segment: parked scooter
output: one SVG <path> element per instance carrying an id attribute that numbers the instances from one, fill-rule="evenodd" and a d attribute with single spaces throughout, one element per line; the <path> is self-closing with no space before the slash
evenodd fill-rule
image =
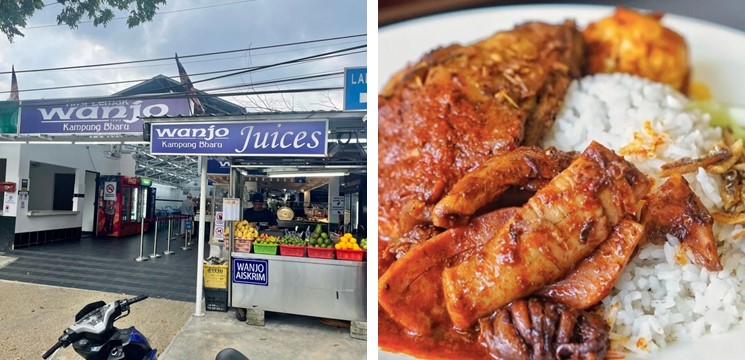
<path id="1" fill-rule="evenodd" d="M 102 301 L 91 303 L 82 308 L 75 316 L 75 323 L 66 329 L 55 345 L 42 355 L 42 359 L 47 359 L 61 347 L 67 347 L 72 344 L 74 349 L 79 355 L 87 360 L 157 360 L 157 349 L 152 349 L 146 337 L 133 326 L 127 329 L 119 329 L 114 326 L 114 322 L 129 315 L 130 305 L 146 299 L 146 294 L 129 299 L 118 300 L 108 304 Z M 216 360 L 249 360 L 236 350 L 228 348 L 222 351 L 217 355 Z"/>

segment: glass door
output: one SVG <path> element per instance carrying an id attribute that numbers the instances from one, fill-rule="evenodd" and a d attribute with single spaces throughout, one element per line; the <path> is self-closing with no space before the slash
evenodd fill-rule
<path id="1" fill-rule="evenodd" d="M 141 195 L 141 188 L 131 188 L 132 195 L 131 212 L 130 221 L 135 222 L 140 222 L 141 212 L 145 205 L 144 205 L 140 195 Z"/>
<path id="2" fill-rule="evenodd" d="M 122 203 L 121 212 L 122 210 L 121 222 L 124 223 L 130 222 L 130 218 L 132 209 L 131 210 L 132 204 L 132 187 L 122 186 Z"/>

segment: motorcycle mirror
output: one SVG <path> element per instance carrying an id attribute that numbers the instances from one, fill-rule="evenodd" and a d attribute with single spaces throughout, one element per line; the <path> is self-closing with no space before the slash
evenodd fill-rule
<path id="1" fill-rule="evenodd" d="M 75 319 L 76 322 L 81 319 L 92 311 L 105 305 L 107 304 L 103 301 L 97 301 L 89 304 L 85 306 L 76 314 Z"/>

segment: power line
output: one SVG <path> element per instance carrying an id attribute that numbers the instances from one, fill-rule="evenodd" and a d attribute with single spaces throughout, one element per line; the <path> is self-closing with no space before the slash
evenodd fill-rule
<path id="1" fill-rule="evenodd" d="M 242 74 L 274 67 L 281 65 L 294 63 L 299 62 L 303 60 L 312 59 L 320 56 L 336 54 L 348 51 L 364 48 L 368 45 L 359 45 L 329 52 L 318 54 L 277 63 L 273 64 L 259 66 L 254 69 L 243 70 L 232 73 L 209 78 L 196 81 L 192 81 L 192 84 L 203 83 L 201 82 L 211 81 L 223 78 Z"/>
<path id="2" fill-rule="evenodd" d="M 139 83 L 150 80 L 153 78 L 148 78 L 146 79 L 127 80 L 108 82 L 87 84 L 69 85 L 50 87 L 26 89 L 19 90 L 19 93 L 24 93 L 40 91 L 65 89 L 102 86 L 117 85 L 131 83 Z M 296 63 L 284 65 L 279 67 L 289 66 L 304 63 L 329 59 L 343 56 L 347 56 L 367 52 L 365 50 L 341 54 L 337 54 L 315 58 Z M 251 67 L 233 68 L 229 69 L 198 73 L 189 74 L 190 77 L 205 75 L 209 75 L 236 71 L 240 70 L 257 69 L 258 66 Z M 168 78 L 175 79 L 180 78 L 176 75 L 174 76 L 167 76 Z M 12 91 L 0 91 L 0 94 L 9 93 Z"/>
<path id="3" fill-rule="evenodd" d="M 92 97 L 81 97 L 73 99 L 51 99 L 43 103 L 29 104 L 24 104 L 24 101 L 11 105 L 7 103 L 0 105 L 0 109 L 9 108 L 40 107 L 38 106 L 58 106 L 69 105 L 71 100 L 73 100 L 78 103 L 85 102 L 108 102 L 122 100 L 164 99 L 191 99 L 190 95 L 183 93 L 164 93 L 162 94 L 150 94 L 146 96 L 124 96 Z M 215 97 L 262 95 L 292 93 L 321 92 L 343 90 L 344 86 L 337 86 L 335 87 L 307 88 L 293 89 L 286 89 L 259 91 L 230 92 L 215 94 L 207 94 L 209 93 L 198 94 L 198 97 Z"/>
<path id="4" fill-rule="evenodd" d="M 203 9 L 237 4 L 257 1 L 255 0 L 245 0 L 243 1 L 238 1 L 229 3 L 215 4 L 206 6 L 191 8 L 167 11 L 160 11 L 154 14 L 157 16 L 162 14 L 183 12 Z M 28 27 L 23 29 L 34 29 L 54 27 L 61 26 L 67 24 L 51 24 L 49 25 L 44 25 Z M 79 24 L 88 23 L 94 23 L 90 19 L 85 21 L 80 21 Z M 111 20 L 119 20 L 126 19 L 129 17 L 116 17 Z M 51 3 L 49 4 L 45 4 L 44 7 L 47 7 L 56 3 Z"/>
<path id="5" fill-rule="evenodd" d="M 157 67 L 174 66 L 166 63 L 164 64 L 136 65 L 134 66 L 118 66 L 114 68 L 99 68 L 77 69 L 71 69 L 61 70 L 66 72 L 87 71 L 110 71 L 114 69 L 118 70 L 121 69 L 129 69 L 153 67 Z M 313 46 L 294 49 L 266 52 L 258 54 L 252 54 L 251 57 L 259 57 L 282 53 L 295 52 L 306 50 L 322 48 L 329 45 L 316 45 L 318 46 Z M 211 62 L 223 61 L 237 59 L 241 59 L 245 57 L 245 55 L 237 55 L 239 56 L 222 57 L 222 58 L 191 61 L 182 61 L 183 65 Z M 356 44 L 367 41 L 364 39 L 359 40 L 355 40 L 336 43 L 333 45 L 339 45 Z M 254 49 L 249 51 L 256 50 Z"/>
<path id="6" fill-rule="evenodd" d="M 271 45 L 252 48 L 252 47 L 240 49 L 203 53 L 181 56 L 178 58 L 183 59 L 197 57 L 210 56 L 222 54 L 251 51 L 299 45 L 311 43 L 324 42 L 366 36 L 366 34 L 357 34 L 355 35 L 351 35 L 311 40 L 296 42 Z M 164 57 L 160 58 L 105 63 L 81 65 L 60 67 L 35 69 L 27 70 L 17 70 L 15 74 L 24 73 L 50 71 L 99 67 L 119 65 L 162 61 L 170 61 L 174 60 L 174 57 Z M 0 75 L 7 74 L 11 74 L 11 71 L 1 71 Z"/>

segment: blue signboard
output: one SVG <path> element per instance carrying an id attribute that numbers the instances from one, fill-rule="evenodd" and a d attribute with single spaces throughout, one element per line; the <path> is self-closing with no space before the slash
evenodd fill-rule
<path id="1" fill-rule="evenodd" d="M 355 68 L 345 68 L 344 74 L 345 79 L 344 94 L 344 110 L 367 110 L 367 86 L 366 81 L 367 75 L 367 71 L 366 67 L 359 67 Z"/>
<path id="2" fill-rule="evenodd" d="M 226 175 L 230 174 L 231 164 L 229 160 L 208 159 L 207 164 L 207 173 L 211 175 Z"/>
<path id="3" fill-rule="evenodd" d="M 60 134 L 142 134 L 143 128 L 143 117 L 190 115 L 189 99 L 146 99 L 111 100 L 64 99 L 36 100 L 22 101 L 19 134 L 45 134 L 49 135 Z"/>
<path id="4" fill-rule="evenodd" d="M 233 283 L 235 283 L 268 286 L 269 279 L 268 274 L 268 260 L 260 259 L 245 259 L 233 258 Z"/>
<path id="5" fill-rule="evenodd" d="M 185 219 L 184 225 L 184 229 L 189 231 L 192 230 L 193 225 L 192 224 L 192 219 Z"/>
<path id="6" fill-rule="evenodd" d="M 151 155 L 202 155 L 225 156 L 291 157 L 325 157 L 327 153 L 328 131 L 328 119 L 314 119 L 308 120 L 264 121 L 244 122 L 223 122 L 155 123 L 151 124 Z"/>

